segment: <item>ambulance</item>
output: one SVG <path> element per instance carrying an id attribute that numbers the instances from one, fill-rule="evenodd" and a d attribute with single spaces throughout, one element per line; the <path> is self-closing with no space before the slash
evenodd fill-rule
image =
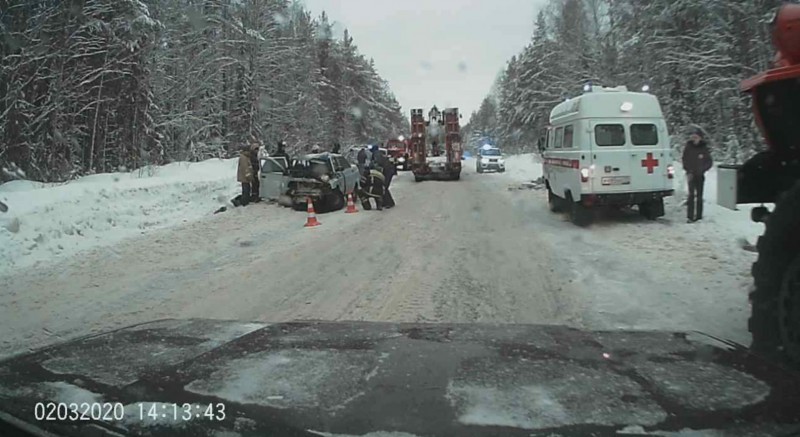
<path id="1" fill-rule="evenodd" d="M 637 206 L 640 213 L 648 219 L 653 220 L 664 215 L 663 198 L 673 194 L 674 169 L 672 164 L 668 131 L 658 100 L 655 96 L 646 92 L 631 92 L 624 86 L 612 88 L 585 86 L 583 94 L 559 104 L 551 112 L 547 132 L 539 146 L 543 159 L 543 172 L 551 212 L 568 212 L 575 225 L 586 226 L 593 221 L 593 208 L 600 206 Z"/>

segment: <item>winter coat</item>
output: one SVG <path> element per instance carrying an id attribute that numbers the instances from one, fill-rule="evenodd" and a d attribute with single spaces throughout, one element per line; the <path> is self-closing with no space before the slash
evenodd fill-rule
<path id="1" fill-rule="evenodd" d="M 377 198 L 382 198 L 384 194 L 384 185 L 385 179 L 382 173 L 377 170 L 368 170 L 361 176 L 361 185 L 362 195 Z"/>
<path id="2" fill-rule="evenodd" d="M 683 167 L 687 174 L 695 176 L 701 176 L 712 167 L 713 161 L 710 150 L 705 141 L 702 140 L 696 144 L 695 144 L 690 141 L 685 146 L 682 159 Z"/>
<path id="3" fill-rule="evenodd" d="M 359 165 L 363 166 L 366 164 L 367 158 L 367 154 L 366 150 L 362 148 L 358 153 L 357 156 L 357 161 Z"/>
<path id="4" fill-rule="evenodd" d="M 382 154 L 380 154 L 377 161 L 378 165 L 384 176 L 384 177 L 388 179 L 397 174 L 397 172 L 395 164 L 385 156 Z"/>
<path id="5" fill-rule="evenodd" d="M 251 156 L 250 151 L 244 150 L 240 152 L 238 164 L 237 177 L 238 182 L 243 183 L 252 183 L 254 179 L 254 173 L 250 158 Z"/>

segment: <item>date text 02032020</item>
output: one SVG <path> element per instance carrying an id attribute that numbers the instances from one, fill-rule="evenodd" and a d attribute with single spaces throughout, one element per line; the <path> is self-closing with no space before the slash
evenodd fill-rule
<path id="1" fill-rule="evenodd" d="M 226 419 L 225 403 L 210 403 L 206 404 L 145 402 L 127 405 L 117 402 L 68 403 L 58 402 L 37 402 L 34 407 L 34 418 L 38 421 L 149 421 L 159 421 L 163 420 L 178 421 L 202 420 L 221 421 Z"/>

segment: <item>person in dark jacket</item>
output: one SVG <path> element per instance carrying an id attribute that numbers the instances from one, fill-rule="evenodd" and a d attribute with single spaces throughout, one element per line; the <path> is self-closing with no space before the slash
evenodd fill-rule
<path id="1" fill-rule="evenodd" d="M 341 145 L 338 143 L 334 143 L 333 147 L 332 148 L 332 153 L 338 154 L 340 153 Z"/>
<path id="2" fill-rule="evenodd" d="M 287 159 L 287 161 L 289 160 L 289 156 L 285 149 L 286 149 L 286 142 L 284 141 L 280 141 L 277 147 L 276 152 L 271 155 L 271 157 L 283 157 Z"/>
<path id="3" fill-rule="evenodd" d="M 364 210 L 372 210 L 370 199 L 375 199 L 376 209 L 380 211 L 383 209 L 383 202 L 385 179 L 383 175 L 379 170 L 366 168 L 361 174 L 360 189 L 357 194 L 361 201 Z"/>
<path id="4" fill-rule="evenodd" d="M 383 153 L 379 153 L 377 159 L 377 169 L 381 171 L 384 177 L 384 182 L 383 205 L 385 208 L 389 209 L 395 206 L 394 200 L 389 190 L 390 185 L 393 178 L 397 173 L 395 164 L 390 160 Z"/>
<path id="5" fill-rule="evenodd" d="M 250 159 L 250 155 L 249 146 L 243 145 L 240 149 L 237 171 L 237 181 L 241 183 L 242 191 L 241 195 L 233 199 L 232 203 L 236 206 L 248 206 L 251 196 L 251 185 L 254 179 L 253 168 Z"/>
<path id="6" fill-rule="evenodd" d="M 260 144 L 256 138 L 252 137 L 250 139 L 250 150 L 249 148 L 250 155 L 249 157 L 253 172 L 253 178 L 251 184 L 251 196 L 250 201 L 257 203 L 260 202 L 260 182 L 259 178 L 260 162 L 259 156 Z"/>
<path id="7" fill-rule="evenodd" d="M 705 174 L 712 166 L 713 162 L 709 147 L 704 139 L 703 133 L 700 129 L 696 129 L 691 132 L 689 140 L 684 148 L 682 160 L 684 171 L 685 169 L 688 186 L 688 202 L 687 215 L 689 223 L 702 219 L 703 209 L 703 194 Z"/>
<path id="8" fill-rule="evenodd" d="M 367 166 L 367 149 L 368 148 L 364 147 L 357 153 L 357 165 L 360 174 L 363 174 Z"/>
<path id="9" fill-rule="evenodd" d="M 371 157 L 372 167 L 376 169 L 376 165 L 380 162 L 380 158 L 381 154 L 382 154 L 378 145 L 372 145 L 371 148 Z"/>

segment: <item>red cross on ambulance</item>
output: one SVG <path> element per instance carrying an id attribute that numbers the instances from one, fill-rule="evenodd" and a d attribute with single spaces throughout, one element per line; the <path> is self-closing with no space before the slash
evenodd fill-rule
<path id="1" fill-rule="evenodd" d="M 650 174 L 654 173 L 654 168 L 659 166 L 659 159 L 654 159 L 653 153 L 648 152 L 645 159 L 641 161 L 641 166 L 647 168 L 647 173 Z"/>

